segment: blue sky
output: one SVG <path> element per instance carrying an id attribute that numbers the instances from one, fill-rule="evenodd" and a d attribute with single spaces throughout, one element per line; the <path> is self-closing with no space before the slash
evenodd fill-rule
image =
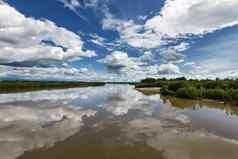
<path id="1" fill-rule="evenodd" d="M 0 79 L 69 80 L 100 81 L 137 81 L 146 77 L 164 77 L 171 78 L 183 76 L 190 78 L 238 78 L 238 58 L 237 54 L 238 46 L 238 2 L 231 0 L 130 0 L 52 0 L 48 1 L 36 0 L 0 0 Z"/>

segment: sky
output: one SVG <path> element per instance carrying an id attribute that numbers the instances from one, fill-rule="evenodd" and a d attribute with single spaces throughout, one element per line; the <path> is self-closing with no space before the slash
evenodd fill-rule
<path id="1" fill-rule="evenodd" d="M 238 78 L 238 0 L 232 0 L 0 0 L 0 79 L 49 80 L 103 81 L 138 81 L 146 77 L 165 78 L 187 77 L 195 79 Z"/>

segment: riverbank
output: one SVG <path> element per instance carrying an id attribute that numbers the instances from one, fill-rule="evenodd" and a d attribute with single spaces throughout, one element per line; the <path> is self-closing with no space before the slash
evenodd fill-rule
<path id="1" fill-rule="evenodd" d="M 236 80 L 187 80 L 184 78 L 175 79 L 171 80 L 161 79 L 157 79 L 147 78 L 149 79 L 142 80 L 139 84 L 135 85 L 136 90 L 137 89 L 148 88 L 160 88 L 160 94 L 163 95 L 168 96 L 172 96 L 187 99 L 209 99 L 232 103 L 233 104 L 238 105 L 238 81 Z"/>
<path id="2" fill-rule="evenodd" d="M 134 88 L 138 91 L 141 92 L 145 95 L 149 95 L 160 94 L 160 88 L 158 87 L 148 87 L 146 88 Z"/>
<path id="3" fill-rule="evenodd" d="M 89 87 L 102 86 L 106 84 L 102 82 L 70 82 L 52 81 L 0 81 L 0 93 L 9 93 L 22 92 L 35 91 L 46 90 L 59 89 L 74 88 L 85 87 Z"/>

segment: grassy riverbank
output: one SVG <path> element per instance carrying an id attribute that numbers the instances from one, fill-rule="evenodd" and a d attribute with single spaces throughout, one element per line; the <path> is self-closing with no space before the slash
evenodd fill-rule
<path id="1" fill-rule="evenodd" d="M 234 104 L 238 105 L 238 80 L 218 80 L 220 79 L 214 80 L 187 80 L 184 78 L 172 79 L 174 80 L 159 79 L 147 78 L 149 79 L 142 80 L 141 83 L 137 84 L 135 88 L 138 88 L 160 87 L 160 93 L 163 95 L 175 96 L 176 97 L 190 99 L 211 99 L 234 103 Z"/>
<path id="2" fill-rule="evenodd" d="M 0 93 L 4 93 L 21 92 L 34 91 L 43 90 L 62 89 L 70 88 L 85 87 L 101 86 L 105 84 L 106 83 L 96 82 L 69 82 L 51 81 L 0 81 Z"/>

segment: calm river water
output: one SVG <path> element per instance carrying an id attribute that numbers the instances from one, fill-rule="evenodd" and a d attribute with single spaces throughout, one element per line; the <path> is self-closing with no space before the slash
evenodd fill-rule
<path id="1" fill-rule="evenodd" d="M 154 94 L 147 91 L 141 92 L 128 85 L 108 85 L 100 87 L 84 88 L 11 94 L 0 94 L 0 159 L 94 159 L 204 159 L 238 159 L 238 108 L 211 101 L 196 101 L 162 97 L 158 94 Z"/>

